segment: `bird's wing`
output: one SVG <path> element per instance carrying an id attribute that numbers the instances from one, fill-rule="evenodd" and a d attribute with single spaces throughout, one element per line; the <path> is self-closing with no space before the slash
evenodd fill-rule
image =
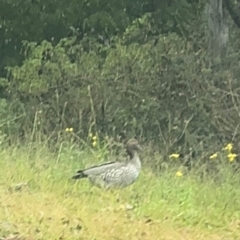
<path id="1" fill-rule="evenodd" d="M 105 163 L 97 166 L 93 166 L 84 170 L 77 171 L 79 172 L 83 172 L 84 174 L 88 176 L 93 175 L 99 175 L 106 172 L 107 171 L 112 169 L 116 169 L 126 165 L 126 163 L 122 162 L 107 162 L 109 163 Z"/>

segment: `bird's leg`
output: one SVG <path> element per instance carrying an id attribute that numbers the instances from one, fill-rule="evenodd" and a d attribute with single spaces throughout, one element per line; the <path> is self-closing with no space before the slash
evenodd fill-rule
<path id="1" fill-rule="evenodd" d="M 115 201 L 119 203 L 121 199 L 120 196 L 118 189 L 111 189 L 109 190 L 111 194 L 111 195 L 115 195 L 116 199 L 115 197 Z"/>
<path id="2" fill-rule="evenodd" d="M 120 196 L 119 191 L 116 191 L 116 202 L 120 202 Z"/>

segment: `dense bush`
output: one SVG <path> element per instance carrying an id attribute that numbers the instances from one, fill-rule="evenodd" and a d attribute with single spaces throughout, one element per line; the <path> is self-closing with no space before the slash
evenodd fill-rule
<path id="1" fill-rule="evenodd" d="M 239 58 L 237 54 L 231 53 L 224 59 L 211 59 L 201 43 L 197 45 L 182 38 L 175 34 L 170 34 L 166 36 L 160 35 L 158 41 L 149 41 L 143 44 L 133 43 L 126 45 L 117 40 L 110 46 L 102 45 L 91 39 L 85 39 L 79 44 L 74 39 L 63 39 L 54 47 L 50 42 L 44 41 L 39 45 L 32 43 L 25 43 L 25 60 L 21 66 L 8 68 L 8 79 L 3 79 L 4 87 L 7 83 L 8 104 L 3 106 L 3 116 L 7 110 L 9 116 L 16 118 L 13 124 L 1 126 L 12 138 L 17 135 L 24 136 L 40 131 L 42 135 L 58 137 L 60 132 L 70 125 L 80 137 L 84 137 L 91 131 L 97 131 L 100 136 L 108 135 L 127 138 L 134 136 L 159 143 L 162 151 L 192 149 L 197 152 L 210 143 L 213 150 L 222 141 L 229 141 L 238 136 L 239 106 L 238 91 L 240 83 L 237 79 L 239 72 Z"/>

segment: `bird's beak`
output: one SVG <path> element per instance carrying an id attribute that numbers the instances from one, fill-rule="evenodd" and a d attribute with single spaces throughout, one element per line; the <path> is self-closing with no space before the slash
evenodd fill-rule
<path id="1" fill-rule="evenodd" d="M 138 150 L 142 151 L 142 148 L 138 143 L 137 148 L 138 146 Z"/>

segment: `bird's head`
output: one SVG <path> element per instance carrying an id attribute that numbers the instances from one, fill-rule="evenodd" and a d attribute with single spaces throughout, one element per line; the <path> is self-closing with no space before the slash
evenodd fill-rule
<path id="1" fill-rule="evenodd" d="M 133 138 L 131 139 L 127 142 L 126 147 L 128 151 L 137 151 L 142 150 L 141 146 L 140 146 L 138 141 L 135 139 Z"/>

